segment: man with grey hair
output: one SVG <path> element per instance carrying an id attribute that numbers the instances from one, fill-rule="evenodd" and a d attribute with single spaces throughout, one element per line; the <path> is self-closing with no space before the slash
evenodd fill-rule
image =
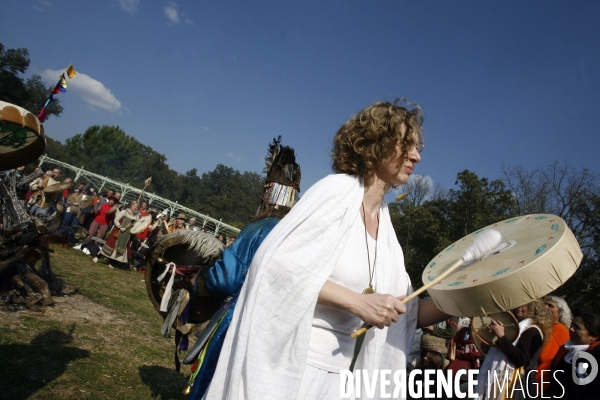
<path id="1" fill-rule="evenodd" d="M 196 221 L 194 217 L 191 217 L 188 224 L 188 230 L 197 231 L 199 231 L 200 230 L 198 226 L 196 226 Z"/>

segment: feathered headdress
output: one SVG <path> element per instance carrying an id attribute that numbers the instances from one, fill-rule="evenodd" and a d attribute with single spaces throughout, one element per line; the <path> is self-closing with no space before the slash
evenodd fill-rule
<path id="1" fill-rule="evenodd" d="M 281 146 L 281 136 L 277 137 L 269 144 L 267 156 L 265 158 L 266 167 L 263 171 L 267 174 L 264 191 L 259 201 L 261 205 L 266 204 L 291 207 L 295 201 L 296 193 L 300 191 L 299 187 L 301 176 L 300 166 L 296 162 L 294 149 L 287 146 Z"/>

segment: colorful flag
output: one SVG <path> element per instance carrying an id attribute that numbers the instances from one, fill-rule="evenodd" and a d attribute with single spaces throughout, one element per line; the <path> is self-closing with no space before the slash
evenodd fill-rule
<path id="1" fill-rule="evenodd" d="M 43 107 L 44 108 L 46 108 L 53 100 L 53 94 L 50 94 L 46 102 Z"/>
<path id="2" fill-rule="evenodd" d="M 40 112 L 37 117 L 39 120 L 39 121 L 43 123 L 47 118 L 47 116 L 45 106 Z"/>
<path id="3" fill-rule="evenodd" d="M 74 77 L 77 74 L 72 64 L 70 64 L 70 65 L 67 69 L 67 71 L 66 71 L 69 78 L 69 79 Z"/>
<path id="4" fill-rule="evenodd" d="M 46 120 L 48 116 L 46 112 L 46 108 L 53 100 L 53 96 L 56 94 L 63 93 L 67 91 L 67 84 L 64 72 L 60 77 L 58 82 L 53 88 L 46 102 L 39 113 L 38 118 L 42 123 Z M 68 77 L 71 78 L 75 76 L 76 72 L 71 64 L 66 71 Z"/>
<path id="5" fill-rule="evenodd" d="M 59 88 L 61 93 L 62 92 L 66 92 L 67 84 L 64 74 L 62 74 L 57 85 Z"/>

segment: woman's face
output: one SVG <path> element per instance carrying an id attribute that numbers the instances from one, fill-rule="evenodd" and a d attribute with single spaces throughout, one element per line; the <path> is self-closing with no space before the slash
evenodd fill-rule
<path id="1" fill-rule="evenodd" d="M 138 210 L 138 204 L 134 203 L 131 206 L 131 210 L 135 212 L 136 211 Z"/>
<path id="2" fill-rule="evenodd" d="M 549 313 L 551 317 L 553 323 L 558 323 L 559 321 L 560 315 L 560 311 L 555 301 L 549 300 L 545 301 L 545 306 Z"/>
<path id="3" fill-rule="evenodd" d="M 386 161 L 376 169 L 375 175 L 388 185 L 401 185 L 407 183 L 410 176 L 411 175 L 416 164 L 421 161 L 421 157 L 416 145 L 410 150 L 407 157 L 403 157 L 400 143 L 397 143 L 394 151 Z"/>
<path id="4" fill-rule="evenodd" d="M 572 322 L 571 326 L 569 329 L 570 335 L 570 339 L 574 344 L 579 345 L 591 344 L 594 341 L 598 339 L 598 337 L 592 336 L 587 329 L 584 324 L 580 317 L 575 317 Z"/>
<path id="5" fill-rule="evenodd" d="M 528 310 L 528 305 L 523 305 L 513 310 L 513 314 L 514 314 L 518 321 L 521 321 L 527 318 L 528 318 L 529 308 Z"/>

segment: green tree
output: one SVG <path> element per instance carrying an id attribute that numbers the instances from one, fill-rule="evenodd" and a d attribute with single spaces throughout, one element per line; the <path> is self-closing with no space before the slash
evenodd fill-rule
<path id="1" fill-rule="evenodd" d="M 76 135 L 66 140 L 66 146 L 69 157 L 76 166 L 81 166 L 98 174 L 117 179 L 135 186 L 140 184 L 146 177 L 142 178 L 139 173 L 142 163 L 141 144 L 134 138 L 128 135 L 118 127 L 108 126 L 92 126 L 85 131 L 85 133 Z"/>
<path id="2" fill-rule="evenodd" d="M 452 230 L 451 234 L 454 241 L 459 239 L 476 230 L 496 222 L 513 216 L 513 208 L 514 198 L 501 179 L 490 182 L 487 178 L 479 178 L 475 173 L 465 170 L 457 174 L 457 181 L 458 189 L 450 189 L 448 194 L 450 202 L 448 218 L 452 221 Z"/>
<path id="3" fill-rule="evenodd" d="M 423 269 L 437 254 L 452 243 L 472 232 L 483 227 L 512 216 L 513 202 L 512 196 L 501 180 L 489 182 L 487 178 L 481 178 L 466 169 L 457 175 L 457 187 L 446 192 L 438 187 L 433 188 L 422 180 L 406 187 L 407 192 L 416 191 L 407 197 L 408 201 L 401 201 L 390 204 L 390 213 L 394 228 L 405 255 L 405 262 L 407 270 L 415 287 L 421 286 Z"/>
<path id="4" fill-rule="evenodd" d="M 247 172 L 242 173 L 232 168 L 219 164 L 213 171 L 202 174 L 198 202 L 198 209 L 202 212 L 235 226 L 244 226 L 255 215 L 258 205 L 258 201 L 264 185 L 264 180 L 259 173 Z"/>
<path id="5" fill-rule="evenodd" d="M 15 104 L 22 107 L 35 114 L 39 112 L 45 103 L 48 96 L 51 92 L 53 86 L 45 86 L 42 81 L 40 76 L 35 74 L 25 80 L 19 75 L 26 72 L 30 63 L 28 50 L 24 48 L 12 49 L 5 49 L 4 45 L 0 42 L 0 100 Z M 55 98 L 53 102 L 46 108 L 46 114 L 59 116 L 63 110 L 59 99 Z"/>

